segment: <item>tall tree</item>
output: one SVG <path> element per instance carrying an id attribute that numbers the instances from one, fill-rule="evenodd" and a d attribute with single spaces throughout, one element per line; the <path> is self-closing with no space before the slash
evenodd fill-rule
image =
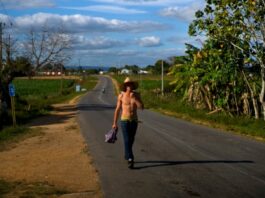
<path id="1" fill-rule="evenodd" d="M 14 52 L 13 54 L 16 43 L 16 41 L 12 38 L 10 34 L 8 34 L 3 30 L 1 33 L 4 35 L 0 35 L 1 37 L 1 51 L 2 53 L 0 58 L 1 58 L 0 76 L 0 118 L 2 113 L 6 114 L 4 117 L 8 114 L 5 113 L 7 112 L 7 107 L 10 106 L 10 99 L 8 91 L 8 84 L 11 83 L 14 77 L 15 72 L 15 68 L 13 62 Z M 0 127 L 0 129 L 2 124 L 1 122 Z M 2 117 L 1 120 L 2 122 Z"/>
<path id="2" fill-rule="evenodd" d="M 32 28 L 28 36 L 28 38 L 25 44 L 25 47 L 27 51 L 28 56 L 32 61 L 32 65 L 34 66 L 34 70 L 37 70 L 43 66 L 49 64 L 61 63 L 69 59 L 70 59 L 69 48 L 70 50 L 71 44 L 71 39 L 69 35 L 65 34 L 62 28 L 55 29 L 44 26 L 41 31 L 34 31 Z"/>
<path id="3" fill-rule="evenodd" d="M 19 56 L 20 57 L 16 57 L 15 61 L 14 59 L 15 76 L 26 76 L 31 77 L 33 73 L 32 74 L 33 68 L 30 61 L 27 57 Z"/>
<path id="4" fill-rule="evenodd" d="M 219 50 L 223 51 L 224 50 L 232 55 L 229 61 L 225 61 L 232 67 L 237 66 L 234 70 L 236 74 L 241 76 L 244 80 L 251 97 L 253 106 L 255 113 L 255 117 L 259 118 L 259 109 L 257 100 L 259 91 L 259 101 L 262 105 L 265 120 L 265 19 L 265 0 L 242 0 L 238 1 L 232 0 L 227 0 L 223 1 L 219 0 L 207 0 L 206 5 L 203 11 L 200 10 L 196 12 L 196 18 L 190 25 L 189 32 L 191 36 L 202 35 L 207 36 L 207 41 L 211 41 L 214 45 L 219 45 Z M 256 74 L 247 75 L 250 68 L 254 66 L 258 66 L 261 81 L 260 85 L 249 77 Z M 222 58 L 229 57 L 229 54 Z M 217 49 L 216 46 L 212 46 Z"/>

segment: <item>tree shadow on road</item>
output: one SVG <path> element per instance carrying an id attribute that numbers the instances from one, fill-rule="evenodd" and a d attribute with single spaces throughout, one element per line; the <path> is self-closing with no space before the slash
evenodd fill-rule
<path id="1" fill-rule="evenodd" d="M 113 105 L 99 104 L 79 104 L 77 107 L 78 110 L 83 111 L 99 111 L 112 110 L 116 108 L 117 107 Z"/>
<path id="2" fill-rule="evenodd" d="M 159 161 L 137 161 L 136 160 L 134 169 L 140 169 L 158 167 L 167 166 L 171 166 L 187 164 L 229 164 L 254 163 L 254 161 L 246 160 L 203 160 L 185 161 L 167 161 L 161 160 Z"/>

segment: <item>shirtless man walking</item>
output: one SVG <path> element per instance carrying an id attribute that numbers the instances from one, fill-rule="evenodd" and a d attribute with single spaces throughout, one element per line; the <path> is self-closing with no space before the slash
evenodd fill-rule
<path id="1" fill-rule="evenodd" d="M 113 128 L 118 128 L 117 125 L 118 118 L 120 113 L 120 110 L 122 110 L 121 117 L 121 125 L 123 136 L 124 142 L 125 158 L 128 162 L 128 166 L 129 168 L 133 168 L 134 164 L 134 157 L 132 148 L 134 141 L 137 128 L 138 125 L 137 108 L 143 109 L 144 107 L 143 103 L 139 94 L 133 91 L 137 89 L 138 85 L 135 81 L 131 81 L 129 77 L 127 77 L 121 87 L 122 93 L 118 96 L 116 109 L 114 115 Z"/>

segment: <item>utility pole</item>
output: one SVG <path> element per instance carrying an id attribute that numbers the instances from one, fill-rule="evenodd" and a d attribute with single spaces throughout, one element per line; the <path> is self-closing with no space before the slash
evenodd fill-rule
<path id="1" fill-rule="evenodd" d="M 164 63 L 162 59 L 161 61 L 161 91 L 162 97 L 164 94 Z"/>
<path id="2" fill-rule="evenodd" d="M 61 72 L 60 70 L 61 74 L 61 81 L 60 90 L 60 94 L 63 95 L 63 64 L 64 63 L 60 62 L 60 68 Z"/>

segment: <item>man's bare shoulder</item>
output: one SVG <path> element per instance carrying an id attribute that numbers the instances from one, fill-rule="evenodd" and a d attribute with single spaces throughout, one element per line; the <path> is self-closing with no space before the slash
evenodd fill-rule
<path id="1" fill-rule="evenodd" d="M 122 100 L 123 95 L 122 91 L 118 96 L 118 100 Z"/>
<path id="2" fill-rule="evenodd" d="M 132 92 L 131 96 L 135 98 L 139 99 L 141 96 L 139 92 L 133 91 L 135 92 Z"/>

